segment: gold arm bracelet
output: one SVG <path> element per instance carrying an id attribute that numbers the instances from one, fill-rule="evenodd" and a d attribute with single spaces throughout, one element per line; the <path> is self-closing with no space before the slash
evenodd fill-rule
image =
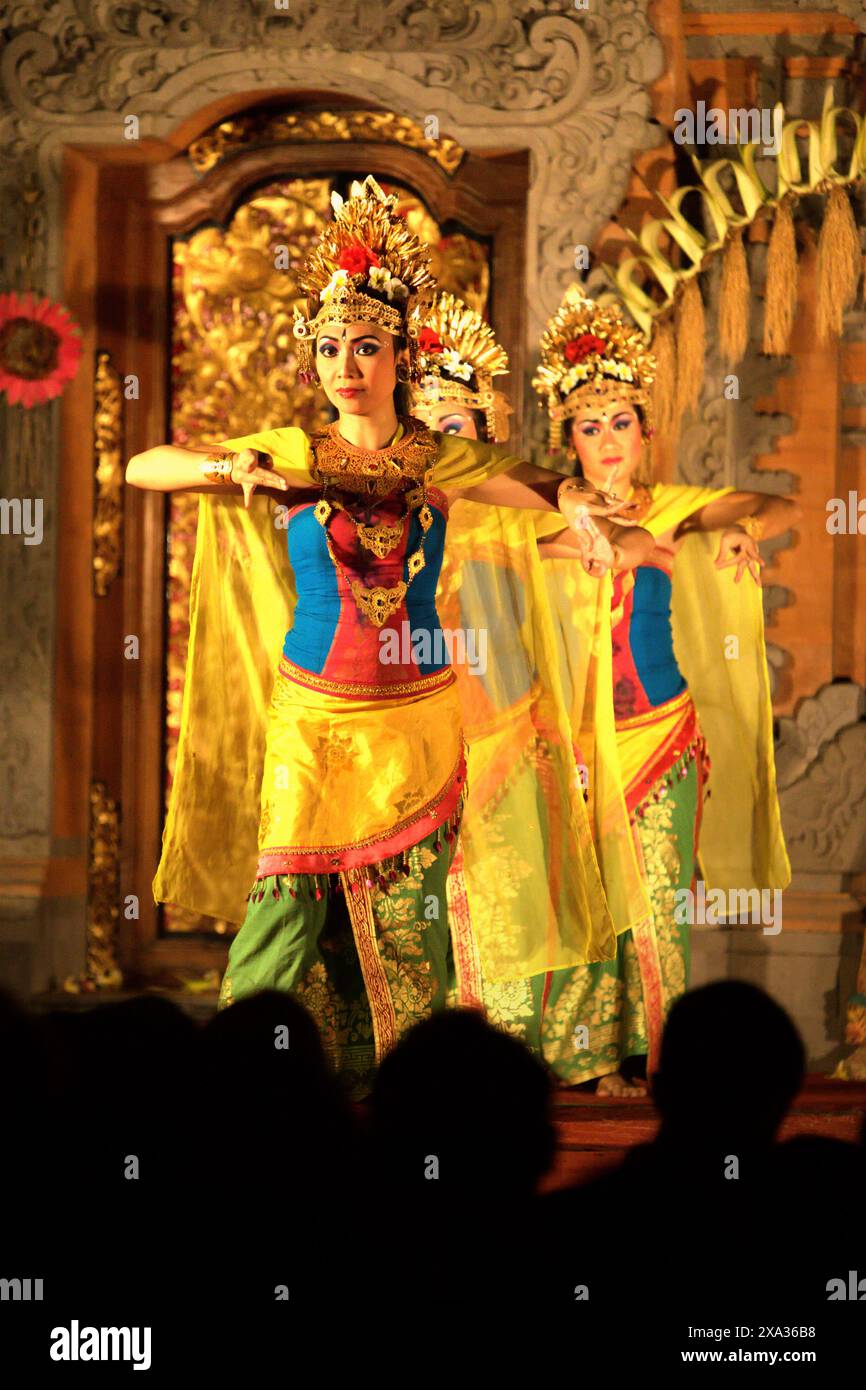
<path id="1" fill-rule="evenodd" d="M 739 523 L 747 533 L 754 541 L 759 542 L 763 537 L 765 528 L 765 524 L 760 518 L 753 515 L 750 515 L 741 519 Z"/>
<path id="2" fill-rule="evenodd" d="M 207 480 L 214 483 L 230 484 L 232 480 L 231 476 L 234 457 L 233 453 L 221 456 L 208 456 L 200 466 L 200 470 Z"/>
<path id="3" fill-rule="evenodd" d="M 557 504 L 562 495 L 569 493 L 579 493 L 587 491 L 578 480 L 572 477 L 565 477 L 559 484 L 557 490 Z"/>

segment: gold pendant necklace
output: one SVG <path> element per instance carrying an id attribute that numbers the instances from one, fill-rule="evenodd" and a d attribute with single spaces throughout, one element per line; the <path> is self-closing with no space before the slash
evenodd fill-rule
<path id="1" fill-rule="evenodd" d="M 422 485 L 406 494 L 407 510 L 399 525 L 389 526 L 382 522 L 368 527 L 358 523 L 346 507 L 335 499 L 333 504 L 325 498 L 321 499 L 314 509 L 314 515 L 325 532 L 327 549 L 334 566 L 347 583 L 360 610 L 375 627 L 382 627 L 399 607 L 407 594 L 409 585 L 425 566 L 424 541 L 434 520 Z M 408 582 L 402 580 L 392 587 L 379 586 L 367 588 L 346 571 L 335 555 L 328 529 L 328 522 L 335 509 L 345 513 L 353 525 L 361 545 L 375 553 L 378 558 L 386 558 L 402 538 L 405 523 L 412 510 L 417 509 L 422 535 L 418 547 L 407 559 Z"/>
<path id="2" fill-rule="evenodd" d="M 360 545 L 382 559 L 386 558 L 401 541 L 406 520 L 410 514 L 411 508 L 407 508 L 397 523 L 392 525 L 384 522 L 369 524 L 360 523 L 345 505 L 336 499 L 329 501 L 324 498 L 316 505 L 315 514 L 321 524 L 325 524 L 333 508 L 345 514 L 354 528 Z"/>

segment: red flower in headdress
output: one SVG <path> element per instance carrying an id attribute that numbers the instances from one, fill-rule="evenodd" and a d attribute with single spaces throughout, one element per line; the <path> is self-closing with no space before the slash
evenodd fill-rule
<path id="1" fill-rule="evenodd" d="M 79 328 L 64 307 L 46 298 L 39 300 L 29 291 L 20 297 L 14 292 L 0 294 L 0 390 L 6 390 L 8 401 L 29 408 L 59 396 L 67 383 L 75 376 L 82 350 Z"/>
<path id="2" fill-rule="evenodd" d="M 601 352 L 606 346 L 605 341 L 590 333 L 580 335 L 575 339 L 566 342 L 564 350 L 565 356 L 569 362 L 574 363 L 583 362 L 590 354 Z"/>
<path id="3" fill-rule="evenodd" d="M 444 351 L 444 345 L 438 334 L 432 329 L 428 327 L 423 327 L 420 331 L 418 337 L 418 344 L 420 351 L 428 353 L 440 352 Z"/>
<path id="4" fill-rule="evenodd" d="M 369 248 L 358 242 L 345 246 L 339 256 L 338 267 L 350 274 L 366 274 L 371 266 L 377 266 L 381 264 L 379 258 Z"/>

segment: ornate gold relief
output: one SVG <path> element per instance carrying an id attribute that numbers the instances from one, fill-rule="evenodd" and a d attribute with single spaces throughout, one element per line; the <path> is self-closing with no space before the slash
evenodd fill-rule
<path id="1" fill-rule="evenodd" d="M 456 141 L 447 137 L 429 139 L 422 127 L 408 117 L 391 112 L 357 110 L 353 111 L 294 112 L 278 113 L 265 111 L 248 113 L 222 121 L 190 144 L 187 150 L 188 158 L 199 173 L 206 173 L 238 150 L 272 145 L 338 141 L 353 142 L 363 141 L 402 145 L 425 154 L 452 177 L 466 153 Z"/>
<path id="2" fill-rule="evenodd" d="M 95 482 L 92 559 L 95 594 L 105 598 L 120 569 L 122 549 L 123 503 L 122 430 L 122 400 L 120 378 L 107 352 L 101 351 L 97 355 L 95 378 L 94 438 Z"/>
<path id="3" fill-rule="evenodd" d="M 90 790 L 90 803 L 85 968 L 82 975 L 65 979 L 64 988 L 69 993 L 92 992 L 99 989 L 117 989 L 123 984 L 123 977 L 117 961 L 117 936 L 120 918 L 120 816 L 118 802 L 109 796 L 107 787 L 103 782 L 93 781 Z"/>
<path id="4" fill-rule="evenodd" d="M 488 307 L 490 284 L 489 251 L 485 244 L 463 233 L 454 233 L 443 237 L 440 227 L 419 197 L 409 190 L 383 184 L 391 192 L 397 192 L 399 196 L 398 209 L 405 217 L 410 229 L 431 248 L 431 270 L 437 282 L 438 289 L 448 291 L 462 300 L 478 313 L 485 315 Z"/>

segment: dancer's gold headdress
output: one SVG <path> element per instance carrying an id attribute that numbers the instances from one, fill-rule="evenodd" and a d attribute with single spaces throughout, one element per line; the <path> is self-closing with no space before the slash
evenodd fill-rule
<path id="1" fill-rule="evenodd" d="M 642 333 L 625 321 L 616 304 L 600 305 L 586 296 L 581 286 L 574 284 L 568 289 L 561 305 L 549 322 L 541 340 L 541 362 L 532 384 L 546 402 L 549 416 L 549 440 L 552 450 L 561 447 L 563 421 L 574 417 L 591 400 L 602 406 L 614 400 L 623 400 L 642 408 L 644 436 L 651 436 L 651 388 L 656 372 L 656 359 L 648 350 Z"/>
<path id="2" fill-rule="evenodd" d="M 418 339 L 420 379 L 411 392 L 412 413 L 432 425 L 429 406 L 441 401 L 452 401 L 484 413 L 488 442 L 505 442 L 509 434 L 508 417 L 512 410 L 504 395 L 493 387 L 493 377 L 508 373 L 508 356 L 497 341 L 490 325 L 480 315 L 452 294 L 442 291 L 427 314 Z"/>
<path id="3" fill-rule="evenodd" d="M 409 352 L 410 380 L 417 375 L 417 334 L 424 320 L 423 313 L 435 289 L 435 280 L 429 269 L 430 252 L 397 212 L 397 196 L 385 194 L 371 174 L 361 183 L 354 181 L 348 201 L 333 192 L 334 221 L 327 225 L 299 275 L 299 285 L 309 296 L 307 318 L 296 307 L 294 329 L 301 371 L 308 377 L 313 376 L 315 336 L 323 322 L 373 322 L 396 336 L 406 336 Z"/>

